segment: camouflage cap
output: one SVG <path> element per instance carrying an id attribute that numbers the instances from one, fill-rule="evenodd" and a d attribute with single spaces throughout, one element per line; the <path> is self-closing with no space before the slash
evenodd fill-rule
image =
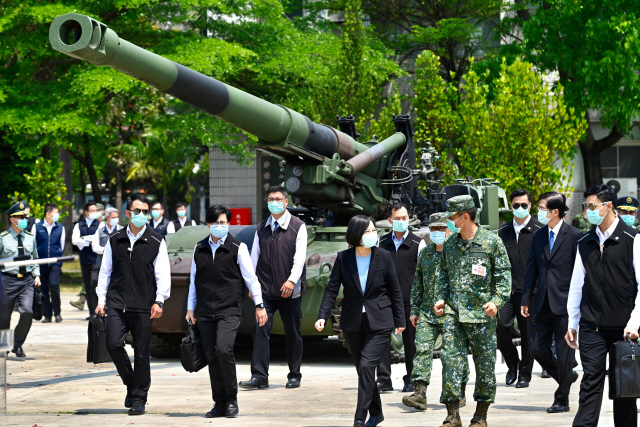
<path id="1" fill-rule="evenodd" d="M 443 213 L 434 213 L 430 215 L 429 222 L 429 227 L 446 227 L 446 218 Z"/>
<path id="2" fill-rule="evenodd" d="M 96 203 L 96 206 L 97 210 L 103 210 L 105 209 L 104 205 L 100 203 Z"/>
<path id="3" fill-rule="evenodd" d="M 460 211 L 465 211 L 474 208 L 475 204 L 472 197 L 469 195 L 462 195 L 453 197 L 447 200 L 447 211 L 443 214 L 443 218 L 448 218 Z"/>

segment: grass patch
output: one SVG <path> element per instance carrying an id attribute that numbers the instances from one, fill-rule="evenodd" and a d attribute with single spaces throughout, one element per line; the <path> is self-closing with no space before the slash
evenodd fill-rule
<path id="1" fill-rule="evenodd" d="M 60 291 L 62 292 L 79 293 L 82 289 L 83 282 L 82 281 L 81 268 L 79 260 L 75 260 L 77 261 L 63 263 L 61 271 L 60 284 Z"/>

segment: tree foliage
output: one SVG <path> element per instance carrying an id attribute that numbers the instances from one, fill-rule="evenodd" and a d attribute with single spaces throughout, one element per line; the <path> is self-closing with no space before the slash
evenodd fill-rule
<path id="1" fill-rule="evenodd" d="M 421 78 L 416 86 L 416 103 L 418 123 L 426 126 L 419 131 L 420 143 L 429 139 L 443 156 L 444 172 L 459 170 L 459 175 L 477 178 L 491 177 L 499 180 L 505 189 L 527 188 L 535 199 L 543 192 L 553 189 L 571 191 L 566 186 L 572 175 L 571 163 L 575 150 L 576 143 L 587 127 L 582 115 L 576 115 L 574 110 L 566 105 L 562 95 L 562 86 L 557 86 L 554 91 L 541 75 L 534 70 L 531 64 L 517 60 L 510 66 L 503 60 L 498 76 L 491 76 L 488 70 L 482 74 L 477 73 L 473 67 L 463 78 L 461 90 L 457 91 L 437 75 L 438 59 L 430 52 L 424 52 L 418 62 Z M 457 176 L 446 174 L 449 181 Z"/>

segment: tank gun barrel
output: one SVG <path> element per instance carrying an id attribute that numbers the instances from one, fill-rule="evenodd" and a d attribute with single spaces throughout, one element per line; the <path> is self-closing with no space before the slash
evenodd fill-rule
<path id="1" fill-rule="evenodd" d="M 360 153 L 348 160 L 347 160 L 345 168 L 348 174 L 353 175 L 363 170 L 386 155 L 403 146 L 406 142 L 406 138 L 404 134 L 400 132 L 396 132 L 396 133 L 365 151 Z"/>
<path id="2" fill-rule="evenodd" d="M 273 151 L 285 157 L 298 156 L 320 160 L 319 156 L 330 158 L 337 152 L 342 159 L 348 159 L 368 149 L 366 145 L 357 142 L 350 136 L 331 127 L 314 123 L 305 116 L 284 106 L 273 104 L 137 46 L 121 38 L 104 24 L 87 16 L 75 13 L 68 13 L 54 19 L 49 30 L 50 43 L 54 49 L 67 55 L 100 66 L 107 66 L 131 76 L 243 130 L 257 137 Z"/>

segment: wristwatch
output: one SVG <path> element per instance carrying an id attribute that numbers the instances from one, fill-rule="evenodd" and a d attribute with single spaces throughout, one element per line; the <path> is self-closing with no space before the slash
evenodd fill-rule
<path id="1" fill-rule="evenodd" d="M 261 304 L 256 304 L 256 308 L 258 309 L 259 308 L 265 308 L 264 303 L 259 303 Z"/>
<path id="2" fill-rule="evenodd" d="M 161 308 L 163 308 L 164 303 L 163 302 L 155 301 L 155 304 L 159 306 Z"/>

